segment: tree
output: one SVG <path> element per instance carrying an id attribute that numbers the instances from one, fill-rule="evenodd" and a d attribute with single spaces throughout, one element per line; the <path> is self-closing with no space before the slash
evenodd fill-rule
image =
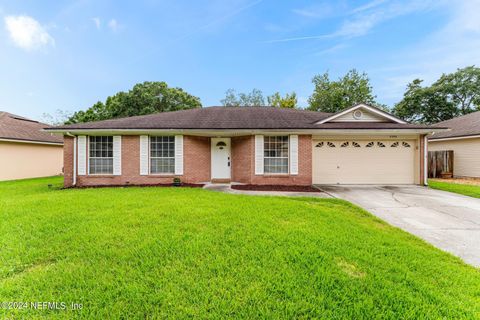
<path id="1" fill-rule="evenodd" d="M 53 114 L 47 113 L 43 113 L 42 116 L 42 122 L 46 123 L 53 126 L 60 125 L 64 123 L 72 116 L 72 112 L 64 110 L 57 109 Z"/>
<path id="2" fill-rule="evenodd" d="M 423 80 L 416 79 L 407 85 L 407 89 L 402 100 L 396 104 L 393 111 L 395 115 L 409 121 L 413 122 L 430 124 L 448 120 L 455 117 L 479 110 L 480 106 L 480 69 L 473 66 L 469 66 L 450 74 L 444 74 L 435 82 L 431 86 L 423 87 L 422 84 Z"/>
<path id="3" fill-rule="evenodd" d="M 150 114 L 154 113 L 197 108 L 201 108 L 202 106 L 199 98 L 189 94 L 180 88 L 171 88 L 164 82 L 143 82 L 135 85 L 132 89 L 127 92 L 119 92 L 113 96 L 109 96 L 104 103 L 100 101 L 96 103 L 87 110 L 75 112 L 66 122 L 66 124 L 111 119 L 116 118 Z"/>
<path id="4" fill-rule="evenodd" d="M 227 89 L 225 98 L 221 100 L 222 106 L 265 106 L 265 100 L 262 91 L 254 88 L 250 93 L 239 93 L 238 95 L 234 89 Z"/>
<path id="5" fill-rule="evenodd" d="M 268 105 L 281 108 L 296 108 L 297 106 L 297 99 L 295 91 L 290 94 L 287 93 L 284 98 L 282 97 L 281 96 L 279 92 L 277 92 L 272 95 L 267 97 Z"/>
<path id="6" fill-rule="evenodd" d="M 345 109 L 359 103 L 364 103 L 374 105 L 378 105 L 375 101 L 376 96 L 373 94 L 369 79 L 366 73 L 359 74 L 355 69 L 352 69 L 344 76 L 335 81 L 331 81 L 328 72 L 320 75 L 316 75 L 312 80 L 315 87 L 313 93 L 309 99 L 309 110 L 334 113 Z"/>

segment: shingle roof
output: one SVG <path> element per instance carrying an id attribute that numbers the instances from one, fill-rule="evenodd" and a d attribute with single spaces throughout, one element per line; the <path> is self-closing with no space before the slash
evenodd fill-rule
<path id="1" fill-rule="evenodd" d="M 443 132 L 439 132 L 429 138 L 432 140 L 446 138 L 460 137 L 465 136 L 480 135 L 480 110 L 469 114 L 448 120 L 438 123 L 433 126 L 438 127 L 446 127 L 451 128 L 451 131 Z"/>
<path id="2" fill-rule="evenodd" d="M 315 124 L 319 121 L 333 115 L 329 113 L 302 110 L 267 107 L 209 107 L 203 108 L 161 113 L 149 115 L 92 122 L 60 126 L 52 129 L 57 130 L 90 129 L 430 129 L 430 126 L 379 122 L 375 123 L 342 122 L 336 123 Z"/>
<path id="3" fill-rule="evenodd" d="M 63 140 L 62 138 L 43 131 L 42 129 L 49 126 L 43 123 L 5 112 L 0 111 L 0 139 L 4 139 L 25 141 L 42 142 L 63 144 Z"/>

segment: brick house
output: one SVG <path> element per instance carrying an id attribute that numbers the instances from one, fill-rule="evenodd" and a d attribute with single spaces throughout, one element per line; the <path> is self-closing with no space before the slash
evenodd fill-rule
<path id="1" fill-rule="evenodd" d="M 61 126 L 45 130 L 64 135 L 64 150 L 65 186 L 170 184 L 175 176 L 188 183 L 223 182 L 278 185 L 343 184 L 426 184 L 425 171 L 426 135 L 446 129 L 407 123 L 381 110 L 361 103 L 337 114 L 267 107 L 212 107 Z"/>

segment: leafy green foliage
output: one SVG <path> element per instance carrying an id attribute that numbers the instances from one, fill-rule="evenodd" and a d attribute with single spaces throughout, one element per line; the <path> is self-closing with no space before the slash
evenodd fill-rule
<path id="1" fill-rule="evenodd" d="M 255 88 L 249 93 L 238 93 L 238 95 L 234 89 L 227 89 L 225 98 L 221 100 L 223 106 L 265 106 L 265 99 L 261 90 Z"/>
<path id="2" fill-rule="evenodd" d="M 309 99 L 309 109 L 315 111 L 329 112 L 332 113 L 338 112 L 357 104 L 362 103 L 377 106 L 375 99 L 369 79 L 366 73 L 358 73 L 354 68 L 344 76 L 335 81 L 330 80 L 328 71 L 323 74 L 315 76 L 312 81 L 315 87 L 313 93 Z M 384 108 L 384 106 L 379 107 Z"/>
<path id="3" fill-rule="evenodd" d="M 429 187 L 441 190 L 460 194 L 477 198 L 480 198 L 480 185 L 465 184 L 457 183 L 453 183 L 445 181 L 429 180 Z"/>
<path id="4" fill-rule="evenodd" d="M 292 108 L 292 109 L 297 107 L 297 97 L 295 91 L 290 94 L 287 93 L 283 98 L 278 91 L 272 95 L 267 97 L 268 105 L 271 106 L 282 108 Z"/>
<path id="5" fill-rule="evenodd" d="M 434 83 L 430 86 L 426 87 L 422 86 L 422 80 L 418 79 L 413 80 L 408 86 L 403 98 L 394 108 L 394 113 L 398 116 L 408 121 L 429 124 L 435 123 L 447 120 L 479 110 L 480 106 L 480 69 L 473 66 L 469 66 L 450 74 L 444 74 Z"/>
<path id="6" fill-rule="evenodd" d="M 119 92 L 113 96 L 109 96 L 104 103 L 99 101 L 90 108 L 85 111 L 79 111 L 74 113 L 66 122 L 68 124 L 73 123 L 94 121 L 148 114 L 162 112 L 182 110 L 202 107 L 201 103 L 199 98 L 189 94 L 180 88 L 171 88 L 164 82 L 143 82 L 135 85 L 132 89 L 127 92 Z"/>
<path id="7" fill-rule="evenodd" d="M 117 319 L 172 318 L 309 319 L 313 318 L 336 319 L 416 319 L 420 318 L 443 319 L 479 318 L 479 270 L 413 236 L 389 225 L 345 201 L 330 199 L 244 196 L 187 188 L 114 188 L 61 190 L 61 177 L 0 182 L 0 262 L 0 301 L 59 301 L 83 303 L 83 310 L 0 310 L 0 317 L 20 319 Z"/>

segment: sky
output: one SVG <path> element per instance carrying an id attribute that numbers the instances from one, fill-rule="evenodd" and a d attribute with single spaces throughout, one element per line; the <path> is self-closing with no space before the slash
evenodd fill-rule
<path id="1" fill-rule="evenodd" d="M 258 87 L 264 94 L 297 92 L 300 106 L 306 107 L 313 88 L 311 81 L 314 76 L 328 71 L 333 80 L 354 68 L 369 75 L 378 102 L 392 106 L 401 99 L 407 84 L 416 78 L 424 79 L 426 84 L 432 83 L 441 75 L 469 65 L 480 65 L 480 0 L 432 1 L 396 0 L 338 1 L 225 0 L 199 1 L 169 0 L 106 1 L 99 0 L 53 1 L 24 0 L 14 1 L 0 0 L 0 110 L 40 120 L 45 112 L 52 114 L 59 110 L 70 112 L 83 110 L 117 92 L 129 90 L 134 84 L 145 81 L 166 81 L 169 86 L 180 87 L 201 99 L 203 106 L 218 105 L 229 87 L 243 93 Z"/>

